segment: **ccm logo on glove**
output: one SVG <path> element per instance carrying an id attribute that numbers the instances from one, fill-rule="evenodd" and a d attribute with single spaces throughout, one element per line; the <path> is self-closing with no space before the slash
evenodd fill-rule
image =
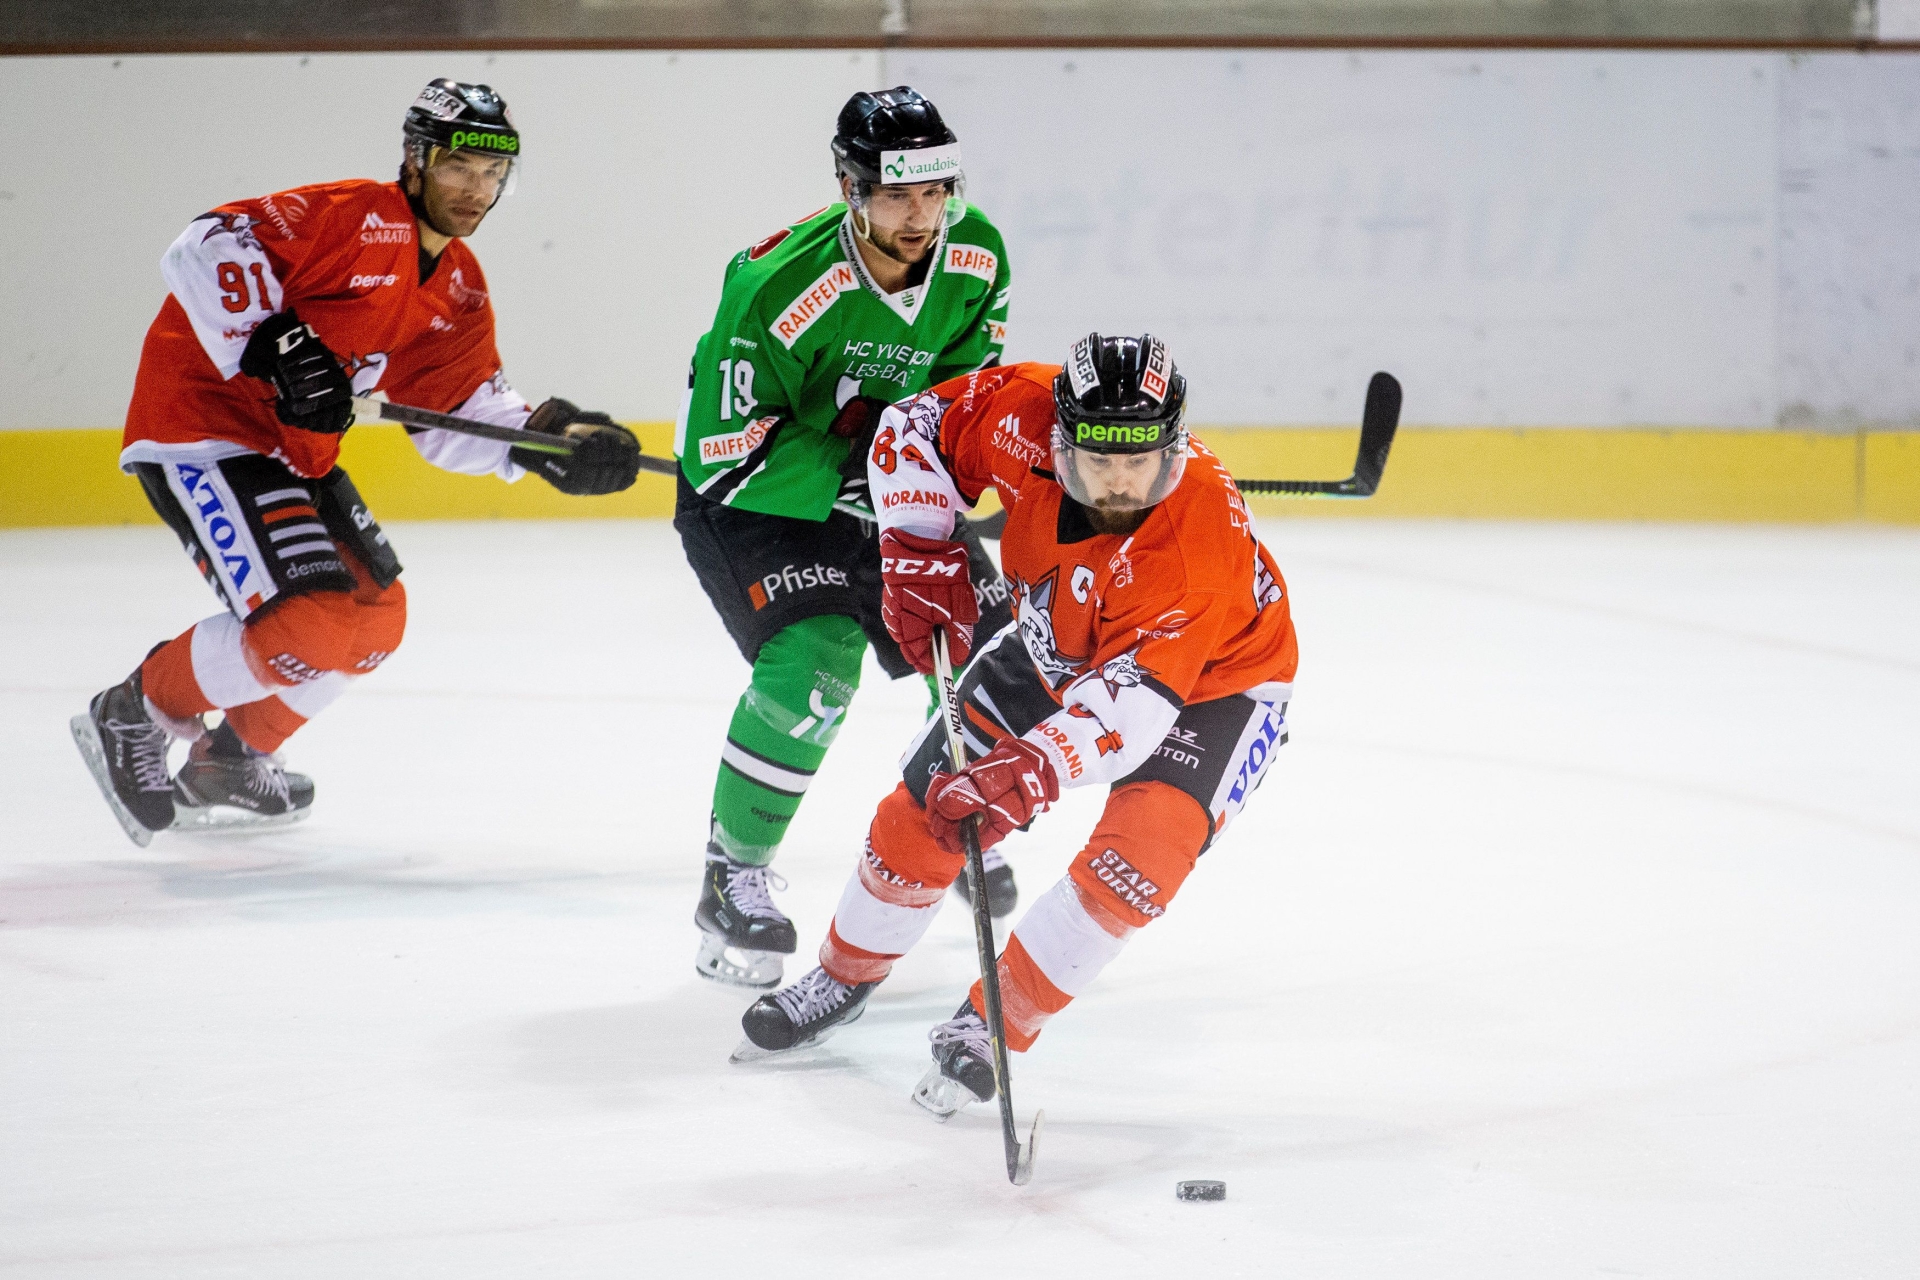
<path id="1" fill-rule="evenodd" d="M 891 528 L 881 533 L 882 621 L 909 663 L 925 675 L 934 671 L 930 637 L 937 628 L 945 631 L 951 663 L 958 668 L 971 652 L 973 624 L 980 618 L 978 603 L 969 573 L 968 551 L 957 541 L 928 538 Z"/>
<path id="2" fill-rule="evenodd" d="M 882 556 L 882 574 L 891 574 L 898 577 L 956 578 L 966 567 L 964 560 L 958 563 L 910 558 L 892 558 Z"/>

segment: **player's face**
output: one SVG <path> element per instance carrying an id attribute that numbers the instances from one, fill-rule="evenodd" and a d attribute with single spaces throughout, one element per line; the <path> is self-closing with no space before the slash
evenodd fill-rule
<path id="1" fill-rule="evenodd" d="M 878 186 L 871 189 L 867 204 L 867 217 L 871 227 L 870 241 L 887 256 L 907 265 L 917 264 L 930 252 L 945 219 L 947 200 L 952 191 L 952 184 L 946 181 L 919 184 Z"/>
<path id="2" fill-rule="evenodd" d="M 426 171 L 422 197 L 434 223 L 454 237 L 464 237 L 472 234 L 496 201 L 510 169 L 511 161 L 504 157 L 464 151 L 440 154 Z"/>
<path id="3" fill-rule="evenodd" d="M 1135 511 L 1148 506 L 1152 491 L 1165 460 L 1161 451 L 1127 454 L 1100 454 L 1081 450 L 1075 458 L 1075 467 L 1094 508 L 1109 511 Z"/>

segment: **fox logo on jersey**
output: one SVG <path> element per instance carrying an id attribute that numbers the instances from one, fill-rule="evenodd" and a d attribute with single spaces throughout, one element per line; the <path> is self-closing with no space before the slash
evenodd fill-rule
<path id="1" fill-rule="evenodd" d="M 1050 688 L 1057 688 L 1077 674 L 1085 659 L 1075 659 L 1061 654 L 1058 649 L 1051 613 L 1058 576 L 1057 567 L 1036 584 L 1014 586 L 1019 598 L 1017 613 L 1020 636 L 1035 666 Z"/>

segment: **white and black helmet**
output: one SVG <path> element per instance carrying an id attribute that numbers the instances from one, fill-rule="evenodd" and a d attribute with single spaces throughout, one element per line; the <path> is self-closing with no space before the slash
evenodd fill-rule
<path id="1" fill-rule="evenodd" d="M 1084 505 L 1115 505 L 1112 500 L 1096 504 L 1082 473 L 1083 456 L 1157 453 L 1162 461 L 1145 498 L 1120 501 L 1121 509 L 1150 507 L 1164 500 L 1180 484 L 1188 454 L 1185 423 L 1186 379 L 1176 370 L 1166 344 L 1151 334 L 1135 337 L 1108 337 L 1095 332 L 1077 341 L 1054 385 L 1056 422 L 1051 436 L 1055 477 L 1071 497 Z"/>

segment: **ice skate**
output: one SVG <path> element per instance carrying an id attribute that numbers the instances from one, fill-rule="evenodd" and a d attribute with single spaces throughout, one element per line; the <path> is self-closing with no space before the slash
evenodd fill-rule
<path id="1" fill-rule="evenodd" d="M 696 972 L 709 979 L 733 985 L 758 988 L 778 986 L 783 973 L 783 956 L 797 951 L 797 936 L 792 922 L 770 901 L 769 886 L 784 889 L 787 882 L 769 869 L 731 860 L 717 845 L 709 843 L 702 892 L 695 918 L 703 936 L 696 960 Z"/>
<path id="2" fill-rule="evenodd" d="M 70 726 L 74 739 L 108 805 L 130 839 L 138 846 L 148 847 L 155 832 L 166 829 L 174 822 L 176 811 L 166 757 L 172 738 L 149 714 L 138 669 L 124 682 L 100 693 L 91 700 L 88 713 L 71 718 Z"/>
<path id="3" fill-rule="evenodd" d="M 830 1037 L 835 1030 L 861 1017 L 869 994 L 877 983 L 844 984 L 834 979 L 822 968 L 816 968 L 792 986 L 757 1000 L 741 1018 L 746 1038 L 729 1059 L 736 1064 L 814 1047 Z"/>
<path id="4" fill-rule="evenodd" d="M 914 1089 L 913 1100 L 943 1121 L 971 1103 L 991 1101 L 997 1094 L 991 1039 L 986 1023 L 973 1009 L 970 1000 L 962 1004 L 954 1017 L 930 1030 L 933 1063 Z"/>
<path id="5" fill-rule="evenodd" d="M 291 825 L 308 817 L 316 790 L 310 777 L 285 771 L 279 755 L 255 751 L 224 723 L 195 743 L 174 781 L 175 816 L 173 830 L 202 834 L 244 834 Z"/>
<path id="6" fill-rule="evenodd" d="M 1018 893 L 1013 870 L 996 847 L 983 852 L 982 863 L 986 879 L 990 915 L 996 920 L 1012 915 L 1017 904 Z M 964 872 L 953 883 L 954 893 L 971 904 L 970 877 Z"/>

